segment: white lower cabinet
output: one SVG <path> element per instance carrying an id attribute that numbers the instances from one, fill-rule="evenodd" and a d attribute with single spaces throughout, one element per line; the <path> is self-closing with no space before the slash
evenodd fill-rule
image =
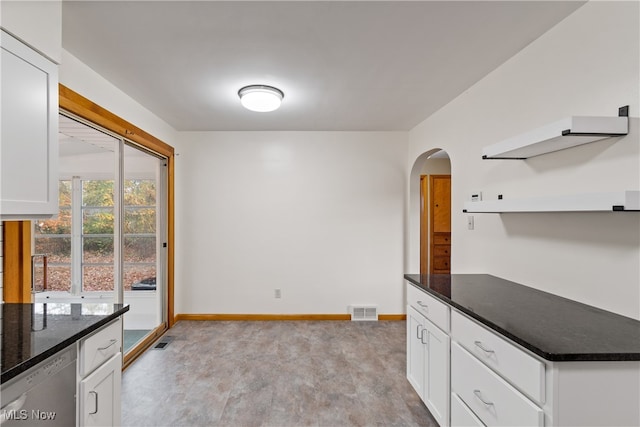
<path id="1" fill-rule="evenodd" d="M 119 426 L 121 422 L 121 383 L 122 357 L 121 353 L 118 353 L 80 382 L 79 387 L 80 418 L 79 423 L 80 426 Z"/>
<path id="2" fill-rule="evenodd" d="M 449 426 L 449 390 L 450 378 L 449 355 L 450 337 L 442 331 L 414 308 L 408 304 L 407 309 L 407 378 L 441 427 Z"/>
<path id="3" fill-rule="evenodd" d="M 407 377 L 440 426 L 541 426 L 576 427 L 599 426 L 640 426 L 640 361 L 550 361 L 542 358 L 476 320 L 407 283 Z"/>
<path id="4" fill-rule="evenodd" d="M 456 310 L 451 311 L 451 392 L 460 399 L 460 403 L 486 426 L 574 426 L 578 427 L 595 426 L 640 426 L 640 408 L 629 402 L 640 402 L 640 361 L 563 361 L 555 362 L 542 359 Z M 460 414 L 459 407 L 454 412 L 452 399 L 452 426 L 464 425 L 470 421 Z M 466 420 L 456 423 L 462 418 Z"/>
<path id="5" fill-rule="evenodd" d="M 121 382 L 122 360 L 122 319 L 116 319 L 79 342 L 78 363 L 78 377 L 79 381 L 77 390 L 78 398 L 78 427 L 110 426 L 119 426 L 121 422 Z"/>
<path id="6" fill-rule="evenodd" d="M 515 426 L 536 426 L 540 427 L 544 425 L 544 411 L 532 402 L 498 375 L 465 350 L 454 341 L 451 345 L 451 388 L 485 425 L 506 427 Z"/>

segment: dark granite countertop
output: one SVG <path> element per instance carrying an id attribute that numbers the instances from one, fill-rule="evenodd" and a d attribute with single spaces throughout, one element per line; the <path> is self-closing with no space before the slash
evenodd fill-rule
<path id="1" fill-rule="evenodd" d="M 552 361 L 640 361 L 640 321 L 590 306 L 487 274 L 428 275 L 406 274 L 404 278 L 414 286 L 425 291 L 545 359 Z"/>
<path id="2" fill-rule="evenodd" d="M 125 313 L 129 310 L 129 306 L 120 304 L 66 303 L 57 303 L 13 304 L 0 304 L 2 326 L 1 359 L 1 383 L 5 382 L 31 367 L 60 351 Z"/>

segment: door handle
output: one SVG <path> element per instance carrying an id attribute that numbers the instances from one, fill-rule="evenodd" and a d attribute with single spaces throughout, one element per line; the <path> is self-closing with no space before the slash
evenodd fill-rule
<path id="1" fill-rule="evenodd" d="M 95 391 L 89 391 L 89 394 L 93 394 L 95 397 L 95 401 L 94 399 L 95 405 L 95 411 L 93 412 L 89 412 L 90 415 L 97 414 L 98 410 L 98 393 Z"/>
<path id="2" fill-rule="evenodd" d="M 420 339 L 421 343 L 428 346 L 429 342 L 428 339 L 425 343 L 424 338 L 425 332 L 428 332 L 427 329 L 423 329 L 421 333 Z"/>

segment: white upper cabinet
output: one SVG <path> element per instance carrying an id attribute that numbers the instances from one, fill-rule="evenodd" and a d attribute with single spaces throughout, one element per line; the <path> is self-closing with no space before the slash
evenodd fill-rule
<path id="1" fill-rule="evenodd" d="M 58 212 L 58 134 L 58 66 L 40 54 L 2 30 L 0 34 L 1 56 L 1 111 L 0 168 L 0 219 L 5 220 L 33 219 L 51 217 Z"/>

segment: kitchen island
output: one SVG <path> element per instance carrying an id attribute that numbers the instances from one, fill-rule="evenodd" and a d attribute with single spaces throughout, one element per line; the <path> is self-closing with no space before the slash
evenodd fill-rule
<path id="1" fill-rule="evenodd" d="M 78 304 L 74 303 L 18 304 L 9 303 L 0 305 L 2 317 L 1 376 L 1 383 L 4 383 L 17 375 L 85 337 L 126 313 L 129 309 L 129 305 L 117 304 Z"/>
<path id="2" fill-rule="evenodd" d="M 599 426 L 612 425 L 640 425 L 640 408 L 636 405 L 640 398 L 640 321 L 622 316 L 493 276 L 484 274 L 425 275 L 407 274 L 407 377 L 441 426 L 456 425 L 531 425 L 542 426 L 565 425 Z"/>
<path id="3" fill-rule="evenodd" d="M 113 304 L 36 303 L 32 304 L 0 304 L 2 319 L 2 344 L 1 351 L 2 373 L 0 422 L 9 426 L 27 425 L 70 426 L 119 425 L 121 413 L 120 406 L 120 393 L 122 362 L 122 343 L 123 327 L 122 317 L 129 309 L 129 305 Z"/>

